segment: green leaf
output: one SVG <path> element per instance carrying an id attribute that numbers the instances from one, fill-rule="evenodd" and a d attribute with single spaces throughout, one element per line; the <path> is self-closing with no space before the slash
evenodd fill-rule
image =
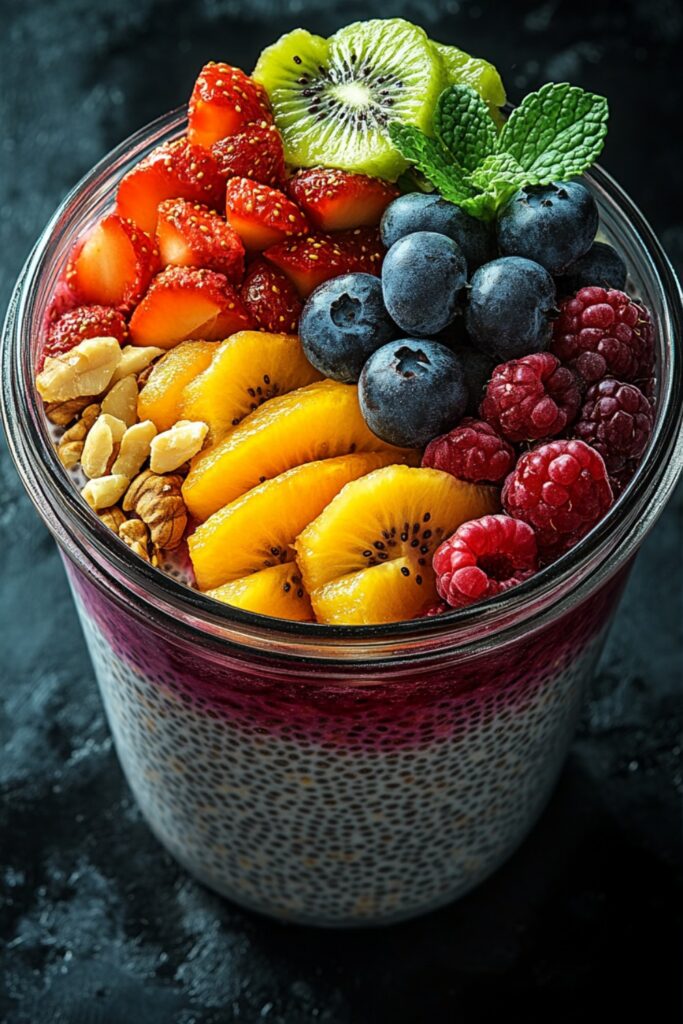
<path id="1" fill-rule="evenodd" d="M 498 138 L 498 152 L 511 154 L 528 175 L 522 184 L 543 184 L 581 174 L 594 162 L 602 149 L 607 131 L 608 105 L 605 98 L 566 83 L 555 84 L 549 83 L 536 92 L 528 95 L 512 113 Z"/>
<path id="2" fill-rule="evenodd" d="M 429 138 L 415 126 L 394 122 L 389 127 L 390 136 L 394 145 L 404 157 L 429 179 L 445 199 L 460 205 L 462 201 L 473 194 L 473 189 L 467 182 L 467 173 L 437 141 Z"/>
<path id="3" fill-rule="evenodd" d="M 460 84 L 451 86 L 441 93 L 436 105 L 433 124 L 436 137 L 439 141 L 467 171 L 473 171 L 491 154 L 496 151 L 497 133 L 496 126 L 483 99 L 471 86 Z"/>

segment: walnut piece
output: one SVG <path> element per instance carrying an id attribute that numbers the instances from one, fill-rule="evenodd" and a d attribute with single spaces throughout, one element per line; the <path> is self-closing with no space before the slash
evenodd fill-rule
<path id="1" fill-rule="evenodd" d="M 57 449 L 57 456 L 66 469 L 73 468 L 80 461 L 83 452 L 85 439 L 100 413 L 100 406 L 96 403 L 92 403 L 83 410 L 80 418 L 75 424 L 65 431 L 60 439 Z"/>
<path id="2" fill-rule="evenodd" d="M 81 466 L 86 476 L 91 479 L 108 475 L 108 466 L 114 450 L 114 445 L 120 442 L 126 430 L 125 423 L 109 414 L 101 413 L 89 431 L 84 444 L 81 456 Z"/>
<path id="3" fill-rule="evenodd" d="M 115 505 L 110 507 L 102 509 L 97 513 L 102 522 L 111 529 L 114 533 L 118 534 L 121 526 L 126 522 L 126 516 L 118 505 Z"/>
<path id="4" fill-rule="evenodd" d="M 133 512 L 149 527 L 152 543 L 156 549 L 174 549 L 181 543 L 187 524 L 187 511 L 181 494 L 182 477 L 174 474 L 160 475 L 148 470 L 135 478 L 126 492 L 123 502 L 124 511 Z"/>
<path id="5" fill-rule="evenodd" d="M 117 339 L 110 337 L 88 338 L 70 350 L 55 357 L 46 357 L 43 369 L 36 377 L 36 387 L 45 402 L 62 402 L 84 396 L 94 396 L 100 394 L 109 384 L 121 360 L 121 349 Z"/>
<path id="6" fill-rule="evenodd" d="M 111 379 L 111 383 L 115 383 L 129 375 L 137 375 L 147 368 L 155 359 L 164 354 L 165 349 L 149 346 L 141 347 L 130 345 L 120 349 L 120 361 Z"/>
<path id="7" fill-rule="evenodd" d="M 157 435 L 151 443 L 150 467 L 154 473 L 164 473 L 174 471 L 200 451 L 208 432 L 208 427 L 206 423 L 186 420 L 180 420 L 169 429 Z"/>
<path id="8" fill-rule="evenodd" d="M 124 542 L 138 555 L 146 561 L 150 561 L 149 547 L 150 539 L 150 532 L 148 526 L 140 519 L 127 520 L 119 529 L 119 535 Z"/>
<path id="9" fill-rule="evenodd" d="M 56 425 L 66 427 L 74 421 L 91 401 L 91 396 L 82 396 L 66 401 L 52 402 L 47 404 L 45 409 L 48 419 Z"/>
<path id="10" fill-rule="evenodd" d="M 123 422 L 129 427 L 136 423 L 137 417 L 138 383 L 134 375 L 128 375 L 115 383 L 106 394 L 101 403 L 102 412 L 110 414 Z"/>
<path id="11" fill-rule="evenodd" d="M 111 471 L 117 473 L 122 473 L 131 479 L 140 472 L 141 467 L 150 454 L 150 445 L 157 432 L 154 423 L 148 420 L 133 424 L 127 429 L 121 440 L 119 452 Z"/>
<path id="12" fill-rule="evenodd" d="M 103 476 L 90 480 L 82 490 L 82 495 L 90 507 L 97 511 L 114 505 L 120 500 L 129 484 L 128 478 L 121 474 Z"/>

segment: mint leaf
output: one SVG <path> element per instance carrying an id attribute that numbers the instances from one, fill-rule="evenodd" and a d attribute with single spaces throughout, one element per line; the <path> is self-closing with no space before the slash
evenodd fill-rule
<path id="1" fill-rule="evenodd" d="M 485 158 L 496 151 L 497 133 L 496 126 L 483 99 L 471 86 L 459 84 L 451 86 L 441 93 L 436 105 L 433 122 L 435 134 L 440 143 L 468 171 L 474 171 Z"/>
<path id="2" fill-rule="evenodd" d="M 549 83 L 536 92 L 529 94 L 511 114 L 498 138 L 497 152 L 510 154 L 528 174 L 523 184 L 544 184 L 581 174 L 593 163 L 601 151 L 607 131 L 608 105 L 605 98 L 565 83 L 555 84 Z"/>
<path id="3" fill-rule="evenodd" d="M 467 183 L 467 173 L 438 142 L 428 137 L 417 127 L 396 122 L 392 122 L 389 127 L 390 139 L 404 157 L 429 179 L 445 199 L 460 205 L 463 200 L 473 195 L 473 189 Z"/>

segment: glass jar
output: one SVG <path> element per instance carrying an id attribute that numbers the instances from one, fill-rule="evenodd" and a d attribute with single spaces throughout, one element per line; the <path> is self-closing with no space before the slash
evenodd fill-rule
<path id="1" fill-rule="evenodd" d="M 60 546 L 123 770 L 149 825 L 167 849 L 200 880 L 238 903 L 282 919 L 322 925 L 380 924 L 424 912 L 464 894 L 494 870 L 526 836 L 552 791 L 568 748 L 585 691 L 634 555 L 670 495 L 682 463 L 681 293 L 673 273 L 648 224 L 621 189 L 599 168 L 586 177 L 600 207 L 602 232 L 623 254 L 630 269 L 630 288 L 649 306 L 657 328 L 659 395 L 653 439 L 635 478 L 604 520 L 570 553 L 529 581 L 489 602 L 433 618 L 376 627 L 329 627 L 260 617 L 213 601 L 139 560 L 87 507 L 69 481 L 56 456 L 32 379 L 46 311 L 72 242 L 109 209 L 118 178 L 155 146 L 182 133 L 185 113 L 175 111 L 140 131 L 97 165 L 67 197 L 41 235 L 20 277 L 7 315 L 2 352 L 3 414 L 10 447 L 27 492 Z"/>

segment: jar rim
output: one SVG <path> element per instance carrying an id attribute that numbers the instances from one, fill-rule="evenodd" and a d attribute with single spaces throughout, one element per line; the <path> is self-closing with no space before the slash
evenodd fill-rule
<path id="1" fill-rule="evenodd" d="M 12 457 L 35 507 L 69 558 L 126 610 L 216 650 L 346 664 L 396 663 L 456 652 L 465 657 L 504 635 L 540 627 L 547 618 L 584 599 L 628 561 L 664 507 L 683 465 L 683 296 L 679 282 L 651 227 L 630 198 L 602 168 L 595 166 L 586 177 L 602 211 L 608 210 L 638 247 L 645 275 L 661 296 L 659 397 L 652 438 L 633 479 L 603 519 L 569 552 L 525 582 L 488 601 L 428 618 L 371 626 L 337 626 L 295 622 L 247 612 L 213 600 L 139 559 L 87 506 L 64 471 L 47 436 L 46 418 L 33 383 L 32 335 L 38 322 L 40 289 L 50 270 L 54 274 L 61 242 L 82 233 L 73 226 L 87 211 L 111 201 L 114 185 L 124 172 L 155 146 L 178 135 L 187 121 L 184 106 L 160 117 L 126 139 L 90 170 L 63 200 L 38 239 L 18 279 L 6 316 L 2 345 L 2 415 Z"/>

